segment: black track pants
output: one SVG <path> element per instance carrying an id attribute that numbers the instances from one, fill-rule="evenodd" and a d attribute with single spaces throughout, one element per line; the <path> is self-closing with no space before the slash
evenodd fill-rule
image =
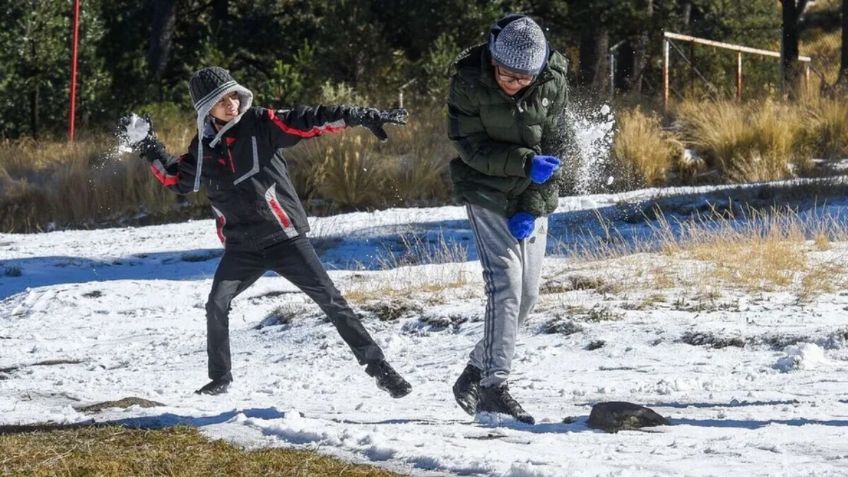
<path id="1" fill-rule="evenodd" d="M 252 284 L 267 271 L 274 271 L 290 281 L 319 305 L 335 326 L 343 340 L 348 344 L 361 365 L 382 360 L 384 355 L 335 286 L 318 258 L 308 238 L 301 236 L 259 251 L 226 250 L 217 268 L 207 304 L 207 350 L 209 362 L 209 379 L 221 379 L 232 381 L 229 336 L 229 313 L 232 300 Z"/>

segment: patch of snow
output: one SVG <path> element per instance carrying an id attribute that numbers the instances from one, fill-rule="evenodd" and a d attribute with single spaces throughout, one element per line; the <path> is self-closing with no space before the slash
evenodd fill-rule
<path id="1" fill-rule="evenodd" d="M 655 290 L 629 286 L 622 292 L 587 289 L 545 293 L 520 331 L 509 390 L 538 421 L 534 427 L 500 416 L 469 417 L 455 403 L 450 389 L 483 332 L 484 284 L 462 207 L 446 207 L 359 213 L 311 219 L 321 259 L 337 268 L 329 273 L 343 293 L 359 292 L 367 297 L 352 302 L 393 365 L 414 385 L 413 395 L 397 401 L 379 391 L 317 308 L 288 281 L 269 273 L 233 301 L 230 328 L 235 380 L 228 394 L 211 398 L 192 393 L 207 380 L 205 304 L 221 248 L 211 220 L 146 227 L 20 235 L 0 233 L 0 263 L 21 268 L 21 276 L 0 276 L 0 371 L 0 404 L 0 424 L 103 422 L 196 426 L 208 435 L 251 447 L 289 446 L 314 449 L 357 462 L 367 462 L 414 475 L 546 477 L 566 475 L 848 475 L 845 372 L 848 348 L 839 344 L 848 325 L 848 296 L 828 292 L 803 305 L 789 292 L 747 294 L 737 290 L 715 289 L 731 307 L 706 310 L 672 305 L 680 297 L 688 299 L 697 291 L 677 287 Z M 680 195 L 691 206 L 716 187 L 647 190 L 561 199 L 551 237 L 566 242 L 581 218 L 643 200 Z M 450 244 L 468 244 L 468 262 L 412 265 L 384 271 L 373 265 L 381 246 L 396 244 L 404 234 L 433 238 L 441 233 Z M 672 420 L 670 426 L 607 435 L 587 428 L 586 421 L 593 404 L 603 401 L 627 401 L 646 405 Z M 363 305 L 401 298 L 418 310 L 392 321 L 378 321 Z M 110 409 L 94 414 L 79 411 L 83 406 L 131 396 L 158 401 L 165 407 Z M 745 346 L 717 348 L 681 343 L 686 332 L 745 339 Z M 565 257 L 547 257 L 542 273 L 546 281 L 568 276 L 581 265 Z M 601 261 L 584 272 L 604 283 L 628 278 L 625 270 Z M 581 327 L 569 334 L 539 332 L 554 319 L 575 321 Z M 671 258 L 647 253 L 630 257 L 650 271 Z M 834 241 L 824 254 L 837 261 L 848 252 L 848 244 Z M 593 320 L 580 310 L 609 309 L 611 319 Z M 782 360 L 776 371 L 774 343 L 799 343 L 782 352 Z M 279 326 L 268 316 L 291 317 Z M 664 300 L 645 300 L 660 293 Z"/>
<path id="2" fill-rule="evenodd" d="M 774 368 L 783 372 L 787 372 L 798 369 L 809 370 L 816 369 L 823 366 L 828 366 L 830 362 L 827 358 L 823 349 L 817 345 L 812 343 L 803 343 L 801 344 L 788 346 L 784 351 L 787 356 L 782 357 L 774 364 Z"/>

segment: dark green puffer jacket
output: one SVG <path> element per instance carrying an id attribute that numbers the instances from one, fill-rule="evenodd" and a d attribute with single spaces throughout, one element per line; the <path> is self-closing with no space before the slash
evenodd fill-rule
<path id="1" fill-rule="evenodd" d="M 546 66 L 534 82 L 513 98 L 503 92 L 496 82 L 487 45 L 481 45 L 465 51 L 456 61 L 448 102 L 448 136 L 461 156 L 449 163 L 455 198 L 459 203 L 472 203 L 503 214 L 508 217 L 518 211 L 528 212 L 538 217 L 552 213 L 557 207 L 562 175 L 562 168 L 545 184 L 539 185 L 532 183 L 528 176 L 531 158 L 536 154 L 555 155 L 566 163 L 563 155 L 573 140 L 573 129 L 564 119 L 567 96 L 566 70 L 568 61 L 558 52 L 551 52 Z"/>

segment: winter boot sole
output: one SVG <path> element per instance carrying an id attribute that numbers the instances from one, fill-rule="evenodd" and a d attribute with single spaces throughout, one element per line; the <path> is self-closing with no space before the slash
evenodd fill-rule
<path id="1" fill-rule="evenodd" d="M 400 389 L 393 390 L 388 388 L 389 387 L 382 386 L 378 384 L 378 388 L 386 392 L 393 398 L 398 399 L 406 396 L 411 393 L 412 389 L 409 385 Z"/>

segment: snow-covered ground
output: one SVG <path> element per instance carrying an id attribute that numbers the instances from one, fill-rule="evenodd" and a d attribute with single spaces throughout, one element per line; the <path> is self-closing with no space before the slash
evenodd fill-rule
<path id="1" fill-rule="evenodd" d="M 656 290 L 622 274 L 622 259 L 651 270 L 687 266 L 652 253 L 583 265 L 556 252 L 611 226 L 622 237 L 641 236 L 652 224 L 637 220 L 640 201 L 667 195 L 677 211 L 700 210 L 716 189 L 645 190 L 628 194 L 564 199 L 552 220 L 550 249 L 541 301 L 523 329 L 510 388 L 539 423 L 532 427 L 509 420 L 476 422 L 455 405 L 450 389 L 482 331 L 482 282 L 463 208 L 452 207 L 360 213 L 313 219 L 313 240 L 338 286 L 350 297 L 392 362 L 415 386 L 411 396 L 394 401 L 374 386 L 317 308 L 282 278 L 267 275 L 235 301 L 230 324 L 236 382 L 226 396 L 200 397 L 191 392 L 206 382 L 204 304 L 221 250 L 211 220 L 150 227 L 0 236 L 0 371 L 0 425 L 53 422 L 114 421 L 144 425 L 190 424 L 209 435 L 249 446 L 305 446 L 356 461 L 365 461 L 414 474 L 532 477 L 580 475 L 848 475 L 848 294 L 837 290 L 804 303 L 788 292 L 710 291 L 671 286 Z M 605 401 L 628 401 L 649 406 L 671 419 L 671 426 L 608 434 L 588 429 L 586 422 L 591 405 Z M 427 257 L 403 257 L 410 240 L 425 244 L 450 244 L 465 261 L 417 265 L 381 270 L 380 264 L 426 261 Z M 131 396 L 157 401 L 165 406 L 87 413 L 79 409 L 87 405 Z M 842 259 L 848 244 L 837 243 L 823 254 L 831 261 Z M 606 290 L 603 283 L 617 281 L 616 290 Z M 829 210 L 837 214 L 843 205 L 832 203 Z"/>

